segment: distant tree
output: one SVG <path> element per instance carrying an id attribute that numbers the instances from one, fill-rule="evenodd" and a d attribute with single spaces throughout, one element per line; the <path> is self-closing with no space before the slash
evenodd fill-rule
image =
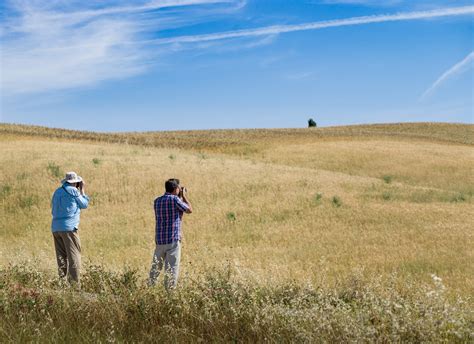
<path id="1" fill-rule="evenodd" d="M 311 117 L 308 121 L 308 126 L 309 128 L 313 127 L 317 127 L 317 124 Z"/>

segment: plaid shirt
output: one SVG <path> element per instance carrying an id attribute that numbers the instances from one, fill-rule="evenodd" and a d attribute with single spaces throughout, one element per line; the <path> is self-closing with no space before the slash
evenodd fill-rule
<path id="1" fill-rule="evenodd" d="M 166 192 L 164 195 L 155 199 L 154 203 L 154 207 L 156 223 L 156 232 L 155 241 L 157 245 L 168 244 L 181 240 L 181 218 L 183 213 L 189 209 L 189 206 L 185 203 L 177 196 Z"/>

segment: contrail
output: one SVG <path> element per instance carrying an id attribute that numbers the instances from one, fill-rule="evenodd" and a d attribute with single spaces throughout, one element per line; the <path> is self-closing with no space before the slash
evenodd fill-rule
<path id="1" fill-rule="evenodd" d="M 444 82 L 452 76 L 458 73 L 459 73 L 472 62 L 474 62 L 474 51 L 471 52 L 471 53 L 466 56 L 463 60 L 457 63 L 439 77 L 423 94 L 420 98 L 420 100 L 424 99 L 432 93 L 433 93 L 436 88 L 437 88 Z"/>
<path id="2" fill-rule="evenodd" d="M 84 18 L 106 15 L 120 14 L 125 13 L 142 12 L 170 7 L 174 7 L 198 5 L 221 3 L 228 3 L 233 1 L 231 0 L 154 0 L 156 1 L 151 1 L 142 5 L 129 6 L 113 7 L 100 9 L 79 11 L 68 13 L 55 13 L 43 16 L 44 18 L 49 19 L 61 18 L 70 16 Z"/>
<path id="3" fill-rule="evenodd" d="M 183 43 L 188 43 L 219 40 L 233 38 L 246 37 L 277 34 L 290 32 L 310 30 L 316 30 L 325 28 L 347 26 L 359 25 L 375 23 L 424 19 L 452 16 L 458 16 L 470 14 L 474 14 L 474 6 L 466 6 L 424 11 L 420 11 L 380 15 L 366 16 L 315 22 L 292 25 L 279 25 L 264 27 L 253 29 L 248 29 L 209 34 L 180 36 L 147 41 L 150 43 L 162 44 Z"/>

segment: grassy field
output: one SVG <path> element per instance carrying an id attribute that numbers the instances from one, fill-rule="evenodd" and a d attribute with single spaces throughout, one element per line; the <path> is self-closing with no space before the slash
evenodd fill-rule
<path id="1" fill-rule="evenodd" d="M 472 198 L 474 191 L 474 125 L 417 123 L 412 124 L 372 125 L 309 129 L 209 131 L 103 134 L 4 124 L 0 124 L 0 204 L 1 208 L 0 253 L 2 304 L 6 321 L 0 330 L 12 341 L 33 338 L 32 329 L 13 336 L 16 321 L 22 321 L 10 312 L 21 306 L 10 302 L 12 293 L 34 293 L 41 286 L 49 296 L 72 300 L 54 314 L 60 318 L 69 316 L 77 303 L 90 304 L 89 312 L 108 302 L 115 305 L 116 314 L 104 312 L 97 315 L 97 322 L 113 320 L 118 340 L 131 341 L 133 329 L 117 324 L 128 316 L 127 307 L 137 307 L 138 298 L 160 299 L 162 291 L 150 291 L 140 285 L 148 271 L 154 244 L 153 199 L 163 193 L 163 181 L 170 177 L 178 177 L 188 189 L 195 212 L 185 218 L 182 266 L 182 289 L 174 297 L 181 316 L 196 318 L 195 308 L 186 302 L 193 294 L 201 308 L 206 295 L 199 286 L 219 285 L 212 301 L 227 300 L 230 308 L 220 308 L 213 303 L 204 322 L 183 320 L 184 327 L 178 331 L 172 320 L 158 336 L 172 335 L 176 340 L 220 338 L 224 340 L 287 340 L 296 333 L 305 334 L 299 341 L 343 338 L 347 340 L 412 341 L 437 339 L 467 341 L 472 338 L 472 295 L 474 288 L 472 225 L 474 221 Z M 84 177 L 91 200 L 90 208 L 82 213 L 80 230 L 87 277 L 83 288 L 93 296 L 113 285 L 122 292 L 104 293 L 111 299 L 85 301 L 67 291 L 61 291 L 54 282 L 55 260 L 50 229 L 50 199 L 64 172 L 73 169 Z M 323 314 L 314 310 L 327 304 L 332 306 L 326 328 L 313 327 Z M 344 306 L 335 307 L 334 302 L 347 302 L 347 293 L 356 293 L 347 303 L 357 305 L 355 313 L 346 312 Z M 239 314 L 227 313 L 242 303 L 241 297 L 255 301 Z M 78 336 L 59 327 L 56 332 L 57 341 Z M 127 287 L 138 291 L 124 302 L 116 300 Z M 108 326 L 98 327 L 97 336 L 103 342 L 110 336 Z M 289 304 L 270 301 L 286 291 Z M 166 322 L 163 317 L 154 319 L 151 311 L 143 316 L 149 321 Z M 239 317 L 260 317 L 261 323 L 246 322 Z M 380 317 L 380 322 L 372 323 L 366 309 Z M 433 317 L 422 316 L 420 305 L 432 311 Z M 366 333 L 369 325 L 375 330 L 373 337 Z M 404 311 L 393 311 L 394 304 L 400 304 Z M 37 324 L 32 314 L 24 321 Z M 387 317 L 387 312 L 400 315 L 398 319 Z M 264 318 L 264 313 L 274 316 L 274 322 Z M 145 336 L 136 338 L 138 342 L 152 340 Z M 104 277 L 98 282 L 97 265 Z M 406 337 L 405 333 L 419 333 L 418 337 Z M 299 303 L 308 296 L 307 308 Z M 83 341 L 94 341 L 93 337 L 85 336 Z M 444 324 L 437 316 L 449 318 Z M 289 313 L 279 313 L 284 307 Z"/>

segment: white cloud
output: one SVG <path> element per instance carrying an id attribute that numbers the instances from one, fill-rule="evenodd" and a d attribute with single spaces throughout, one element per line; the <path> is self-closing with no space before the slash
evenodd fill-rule
<path id="1" fill-rule="evenodd" d="M 468 70 L 472 65 L 474 61 L 474 51 L 473 51 L 464 58 L 464 59 L 457 63 L 442 74 L 423 94 L 419 100 L 422 100 L 434 93 L 437 88 L 438 88 L 445 82 L 452 77 L 456 75 L 464 72 Z"/>
<path id="2" fill-rule="evenodd" d="M 152 26 L 154 31 L 156 22 L 169 27 L 180 22 L 183 26 L 183 19 L 170 17 L 157 18 L 156 13 L 151 13 L 148 17 L 146 12 L 168 7 L 175 7 L 205 5 L 217 3 L 231 3 L 242 7 L 242 1 L 228 0 L 157 0 L 149 2 L 136 2 L 133 6 L 121 5 L 115 1 L 116 6 L 98 7 L 102 2 L 86 1 L 87 7 L 71 10 L 69 2 L 53 0 L 47 1 L 30 0 L 12 2 L 11 15 L 2 25 L 0 36 L 2 40 L 0 92 L 4 95 L 13 95 L 45 92 L 62 89 L 93 85 L 101 81 L 125 78 L 144 72 L 152 59 L 160 54 L 160 49 L 150 49 L 139 42 Z"/>
<path id="3" fill-rule="evenodd" d="M 318 1 L 318 3 L 325 4 L 338 4 L 357 5 L 378 6 L 392 6 L 398 4 L 399 4 L 404 1 L 402 0 L 386 0 L 382 1 L 378 0 L 320 0 L 322 1 Z"/>
<path id="4" fill-rule="evenodd" d="M 278 25 L 259 28 L 188 36 L 178 36 L 160 39 L 145 39 L 164 29 L 177 28 L 204 20 L 210 20 L 214 14 L 231 13 L 245 6 L 246 0 L 172 0 L 136 1 L 131 6 L 125 0 L 91 1 L 42 0 L 19 0 L 14 2 L 8 18 L 1 25 L 0 38 L 2 42 L 0 91 L 5 95 L 37 93 L 93 85 L 101 81 L 125 78 L 142 73 L 152 64 L 161 53 L 169 53 L 185 48 L 187 43 L 199 43 L 204 47 L 212 42 L 232 39 L 232 47 L 251 48 L 271 44 L 280 33 L 344 26 L 407 20 L 416 20 L 470 14 L 474 13 L 474 6 L 447 8 L 436 10 L 358 17 L 292 25 Z M 244 37 L 261 39 L 249 42 L 235 41 Z M 158 10 L 165 7 L 170 7 L 165 15 Z M 224 3 L 219 9 L 209 4 Z M 184 15 L 181 9 L 184 5 L 188 10 Z"/>
<path id="5" fill-rule="evenodd" d="M 51 33 L 44 33 L 50 48 L 36 35 L 18 42 L 13 42 L 4 48 L 2 66 L 2 91 L 8 94 L 16 94 L 54 90 L 89 85 L 103 80 L 127 77 L 143 71 L 143 67 L 139 62 L 147 57 L 136 46 L 132 49 L 122 49 L 121 42 L 130 40 L 134 34 L 134 26 L 125 21 L 115 20 L 111 21 L 101 20 L 86 25 L 72 32 L 61 26 L 54 26 L 55 31 Z"/>
<path id="6" fill-rule="evenodd" d="M 462 7 L 447 8 L 435 10 L 409 12 L 393 14 L 366 16 L 315 22 L 292 25 L 278 25 L 258 28 L 199 35 L 181 36 L 150 41 L 158 44 L 189 43 L 218 40 L 233 38 L 258 36 L 267 35 L 274 35 L 284 33 L 300 31 L 315 30 L 333 27 L 349 26 L 376 23 L 428 19 L 441 17 L 467 15 L 474 13 L 474 6 L 466 6 Z"/>

